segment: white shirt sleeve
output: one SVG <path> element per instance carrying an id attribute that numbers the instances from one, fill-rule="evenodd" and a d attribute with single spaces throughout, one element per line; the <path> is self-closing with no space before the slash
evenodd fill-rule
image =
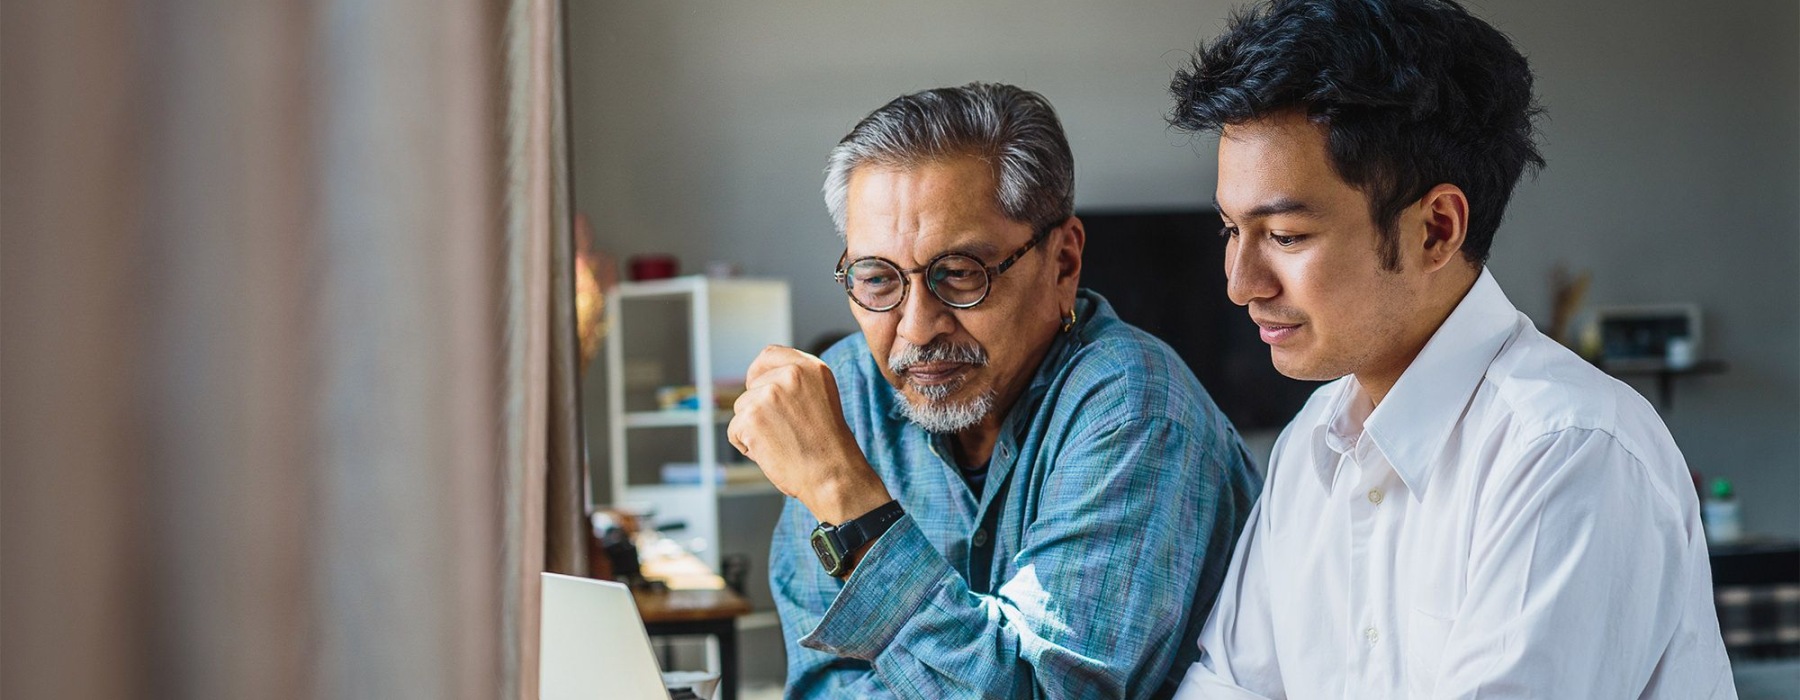
<path id="1" fill-rule="evenodd" d="M 1498 460 L 1493 480 L 1478 498 L 1463 609 L 1449 612 L 1433 698 L 1634 698 L 1647 686 L 1682 619 L 1688 586 L 1697 533 L 1685 527 L 1668 477 L 1649 470 L 1681 469 L 1681 464 L 1643 464 L 1608 432 L 1569 428 L 1541 438 Z"/>
<path id="2" fill-rule="evenodd" d="M 1260 542 L 1264 537 L 1264 501 L 1260 499 L 1251 512 L 1235 549 L 1216 602 L 1205 623 L 1198 640 L 1202 653 L 1199 661 L 1192 665 L 1175 694 L 1176 700 L 1222 699 L 1227 700 L 1271 700 L 1285 698 L 1275 648 L 1267 581 Z"/>

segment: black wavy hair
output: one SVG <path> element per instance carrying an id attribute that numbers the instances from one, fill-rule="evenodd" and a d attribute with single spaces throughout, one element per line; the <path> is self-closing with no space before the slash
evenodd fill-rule
<path id="1" fill-rule="evenodd" d="M 1455 184 L 1466 193 L 1470 211 L 1463 255 L 1475 266 L 1485 263 L 1508 201 L 1526 167 L 1541 168 L 1545 163 L 1535 144 L 1533 122 L 1543 112 L 1533 99 L 1533 78 L 1526 60 L 1504 35 L 1451 0 L 1276 0 L 1235 14 L 1223 35 L 1198 47 L 1189 67 L 1178 71 L 1170 87 L 1176 103 L 1168 122 L 1187 132 L 1214 132 L 1296 107 L 1327 128 L 1329 153 L 1337 175 L 1367 195 L 1373 220 L 1381 231 L 1383 267 L 1398 270 L 1397 220 L 1399 213 L 1439 183 Z"/>

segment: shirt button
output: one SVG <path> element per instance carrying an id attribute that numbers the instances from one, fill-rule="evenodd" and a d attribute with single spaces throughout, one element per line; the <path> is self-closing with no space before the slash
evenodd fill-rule
<path id="1" fill-rule="evenodd" d="M 1368 501 L 1372 504 L 1378 505 L 1384 500 L 1384 495 L 1380 489 L 1372 489 L 1368 492 L 1367 497 Z"/>
<path id="2" fill-rule="evenodd" d="M 972 541 L 976 547 L 984 547 L 987 542 L 988 536 L 985 529 L 979 529 L 973 534 Z"/>
<path id="3" fill-rule="evenodd" d="M 1379 633 L 1377 629 L 1373 627 L 1369 627 L 1364 631 L 1365 639 L 1370 646 L 1375 645 L 1379 639 Z"/>

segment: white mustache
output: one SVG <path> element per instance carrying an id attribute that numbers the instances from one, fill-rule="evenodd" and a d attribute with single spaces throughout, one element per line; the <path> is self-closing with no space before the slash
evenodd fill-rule
<path id="1" fill-rule="evenodd" d="M 980 367 L 988 364 L 988 357 L 984 349 L 974 344 L 960 344 L 947 341 L 935 341 L 925 346 L 914 346 L 903 342 L 897 353 L 890 356 L 889 369 L 896 374 L 904 374 L 915 365 L 938 362 L 945 362 L 963 364 Z"/>

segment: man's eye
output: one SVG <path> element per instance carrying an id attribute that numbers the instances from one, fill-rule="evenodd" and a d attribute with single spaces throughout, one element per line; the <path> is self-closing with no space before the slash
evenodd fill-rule
<path id="1" fill-rule="evenodd" d="M 1269 237 L 1281 247 L 1288 247 L 1294 245 L 1302 238 L 1298 236 L 1293 236 L 1276 233 L 1271 233 Z"/>
<path id="2" fill-rule="evenodd" d="M 1236 238 L 1239 234 L 1239 230 L 1237 226 L 1225 225 L 1219 231 L 1219 236 L 1222 238 Z"/>

